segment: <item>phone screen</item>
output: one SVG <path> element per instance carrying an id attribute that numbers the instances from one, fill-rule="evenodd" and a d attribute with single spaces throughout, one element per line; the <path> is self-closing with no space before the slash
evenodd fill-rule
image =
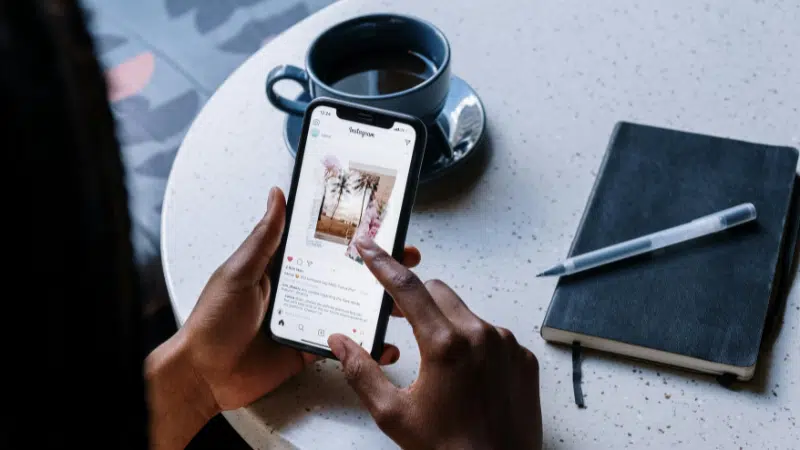
<path id="1" fill-rule="evenodd" d="M 388 129 L 340 119 L 334 107 L 319 105 L 311 113 L 310 123 L 296 190 L 270 323 L 270 331 L 277 337 L 328 350 L 327 337 L 338 332 L 348 336 L 370 352 L 375 341 L 384 290 L 362 261 L 355 246 L 355 238 L 364 235 L 372 237 L 379 246 L 391 254 L 395 240 L 417 136 L 412 125 L 396 122 Z"/>

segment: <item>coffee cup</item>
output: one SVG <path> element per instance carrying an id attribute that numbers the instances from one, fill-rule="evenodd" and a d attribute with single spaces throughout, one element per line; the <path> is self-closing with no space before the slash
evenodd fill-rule
<path id="1" fill-rule="evenodd" d="M 292 115 L 303 115 L 308 103 L 284 97 L 275 92 L 274 87 L 279 80 L 291 80 L 300 84 L 310 98 L 327 97 L 408 114 L 419 118 L 428 125 L 433 125 L 445 104 L 450 86 L 450 46 L 444 34 L 432 24 L 416 18 L 394 14 L 374 14 L 354 18 L 333 26 L 322 33 L 313 41 L 306 55 L 305 69 L 289 65 L 277 66 L 268 73 L 266 84 L 267 99 L 277 108 Z"/>

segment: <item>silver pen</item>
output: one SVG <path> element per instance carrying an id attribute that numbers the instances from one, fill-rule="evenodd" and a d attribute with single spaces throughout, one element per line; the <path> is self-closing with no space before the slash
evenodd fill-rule
<path id="1" fill-rule="evenodd" d="M 684 224 L 626 241 L 566 259 L 561 263 L 537 275 L 537 277 L 548 276 L 562 276 L 572 274 L 675 244 L 718 232 L 756 219 L 757 215 L 755 206 L 751 203 L 745 203 L 705 216 L 696 219 Z"/>

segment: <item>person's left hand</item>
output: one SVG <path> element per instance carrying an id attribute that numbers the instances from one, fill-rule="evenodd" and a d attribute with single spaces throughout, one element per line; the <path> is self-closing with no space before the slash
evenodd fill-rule
<path id="1" fill-rule="evenodd" d="M 280 189 L 274 188 L 270 191 L 267 212 L 244 242 L 213 274 L 203 291 L 195 308 L 178 334 L 189 355 L 195 373 L 208 387 L 219 409 L 224 411 L 246 406 L 272 390 L 319 358 L 273 342 L 261 329 L 270 300 L 269 266 L 281 239 L 285 221 L 285 199 Z M 399 350 L 395 346 L 386 344 L 380 364 L 391 364 L 399 359 Z M 415 247 L 406 247 L 403 263 L 409 267 L 415 267 L 420 261 L 420 253 Z"/>

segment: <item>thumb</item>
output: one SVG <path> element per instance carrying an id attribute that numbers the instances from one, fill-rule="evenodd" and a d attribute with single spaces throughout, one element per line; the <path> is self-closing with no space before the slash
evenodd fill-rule
<path id="1" fill-rule="evenodd" d="M 274 187 L 270 190 L 267 211 L 250 234 L 224 265 L 227 273 L 239 280 L 255 283 L 261 280 L 271 259 L 280 243 L 285 223 L 286 208 L 283 193 L 279 188 Z"/>
<path id="2" fill-rule="evenodd" d="M 377 420 L 384 419 L 398 412 L 399 390 L 386 377 L 375 360 L 360 346 L 346 336 L 339 334 L 333 334 L 328 339 L 328 343 L 333 353 L 342 364 L 345 376 L 349 384 L 359 396 L 362 402 Z"/>

